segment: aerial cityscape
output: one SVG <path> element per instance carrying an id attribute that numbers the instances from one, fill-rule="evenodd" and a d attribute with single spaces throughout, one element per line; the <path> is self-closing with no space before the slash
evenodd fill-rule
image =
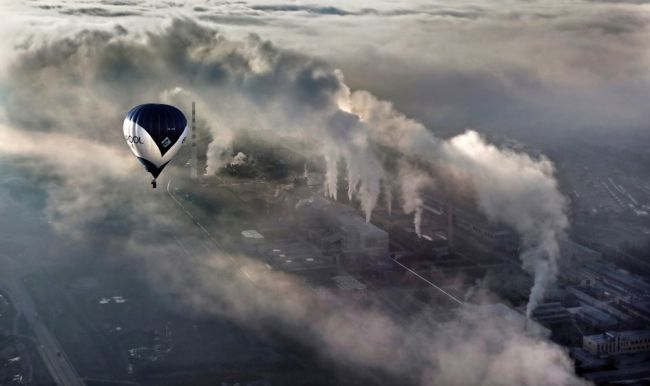
<path id="1" fill-rule="evenodd" d="M 344 1 L 89 0 L 9 0 L 0 6 L 3 21 L 0 66 L 0 385 L 180 385 L 259 386 L 292 385 L 645 385 L 650 383 L 650 81 L 650 3 L 643 1 L 510 1 L 504 2 Z"/>

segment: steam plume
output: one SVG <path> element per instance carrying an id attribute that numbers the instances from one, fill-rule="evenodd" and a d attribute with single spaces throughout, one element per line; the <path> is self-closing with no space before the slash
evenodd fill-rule
<path id="1" fill-rule="evenodd" d="M 474 195 L 479 209 L 491 220 L 501 222 L 513 228 L 520 234 L 524 248 L 521 258 L 525 269 L 534 275 L 534 284 L 527 309 L 529 314 L 542 298 L 546 287 L 555 277 L 559 255 L 558 238 L 569 224 L 565 212 L 566 201 L 558 189 L 552 164 L 544 155 L 535 160 L 526 154 L 498 148 L 488 143 L 474 131 L 468 131 L 447 141 L 439 141 L 424 126 L 396 111 L 389 102 L 381 101 L 365 91 L 350 92 L 346 87 L 341 87 L 347 100 L 345 104 L 357 115 L 366 127 L 370 138 L 402 155 L 402 169 L 421 174 L 421 162 L 430 166 L 427 172 L 432 173 L 447 185 L 455 186 L 459 190 L 470 190 Z M 417 192 L 421 188 L 412 186 L 424 184 L 420 178 L 409 177 L 401 179 L 403 197 L 407 213 L 414 211 L 416 228 L 418 233 L 421 213 L 418 209 L 422 204 Z"/>

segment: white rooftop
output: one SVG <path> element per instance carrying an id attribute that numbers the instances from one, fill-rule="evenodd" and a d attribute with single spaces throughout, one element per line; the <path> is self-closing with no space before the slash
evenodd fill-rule
<path id="1" fill-rule="evenodd" d="M 264 236 L 256 230 L 244 230 L 240 233 L 246 238 L 255 239 L 264 239 Z"/>

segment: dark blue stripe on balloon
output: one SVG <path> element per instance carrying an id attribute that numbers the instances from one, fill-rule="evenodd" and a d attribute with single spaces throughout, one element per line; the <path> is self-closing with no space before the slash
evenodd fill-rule
<path id="1" fill-rule="evenodd" d="M 161 167 L 156 167 L 154 164 L 147 160 L 143 158 L 139 157 L 137 157 L 140 162 L 144 165 L 146 170 L 155 178 L 157 178 L 168 163 L 166 163 L 160 166 Z"/>
<path id="2" fill-rule="evenodd" d="M 135 123 L 144 128 L 154 141 L 159 149 L 162 156 L 177 142 L 187 124 L 187 120 L 181 111 L 177 108 L 173 106 L 162 104 L 143 104 L 134 107 L 128 112 L 126 116 L 128 120 Z"/>

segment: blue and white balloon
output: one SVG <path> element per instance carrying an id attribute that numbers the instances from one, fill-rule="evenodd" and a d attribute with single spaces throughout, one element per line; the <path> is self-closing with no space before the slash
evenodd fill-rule
<path id="1" fill-rule="evenodd" d="M 127 114 L 123 126 L 124 138 L 135 155 L 153 177 L 152 184 L 155 188 L 155 180 L 166 166 L 178 152 L 185 141 L 188 131 L 187 119 L 179 109 L 171 105 L 149 103 L 135 106 Z"/>

